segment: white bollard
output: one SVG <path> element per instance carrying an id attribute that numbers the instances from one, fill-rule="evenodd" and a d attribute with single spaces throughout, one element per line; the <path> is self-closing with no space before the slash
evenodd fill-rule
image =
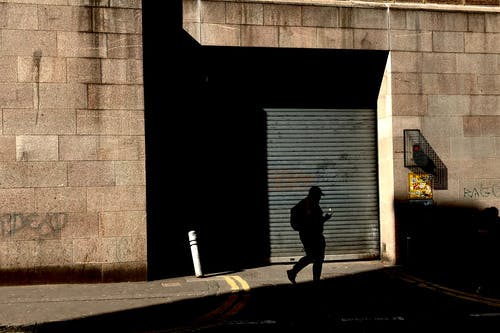
<path id="1" fill-rule="evenodd" d="M 197 243 L 196 232 L 194 231 L 189 231 L 188 235 L 191 251 L 196 277 L 201 277 L 203 276 L 202 272 L 201 267 L 199 256 Z"/>

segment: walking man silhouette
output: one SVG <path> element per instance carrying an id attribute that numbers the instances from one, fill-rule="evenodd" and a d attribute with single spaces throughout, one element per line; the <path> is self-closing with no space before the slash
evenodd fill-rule
<path id="1" fill-rule="evenodd" d="M 304 247 L 305 255 L 298 260 L 291 269 L 286 271 L 288 278 L 292 283 L 296 283 L 296 277 L 299 272 L 308 265 L 312 263 L 313 281 L 316 282 L 320 281 L 325 252 L 326 243 L 323 233 L 324 223 L 331 218 L 331 214 L 324 214 L 319 204 L 321 198 L 324 194 L 318 186 L 312 186 L 309 190 L 308 195 L 302 199 L 300 203 L 304 210 L 304 220 L 299 230 L 300 239 Z"/>

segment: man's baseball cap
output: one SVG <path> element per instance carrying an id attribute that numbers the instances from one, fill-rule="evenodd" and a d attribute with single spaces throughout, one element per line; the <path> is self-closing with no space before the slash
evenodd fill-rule
<path id="1" fill-rule="evenodd" d="M 309 190 L 309 194 L 312 195 L 310 194 L 315 195 L 313 194 L 320 195 L 324 195 L 324 194 L 320 188 L 321 187 L 316 186 L 312 186 Z"/>

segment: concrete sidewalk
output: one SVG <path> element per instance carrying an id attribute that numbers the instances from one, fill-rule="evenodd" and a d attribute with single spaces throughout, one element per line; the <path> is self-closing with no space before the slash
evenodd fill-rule
<path id="1" fill-rule="evenodd" d="M 143 282 L 106 283 L 98 284 L 63 284 L 19 286 L 8 286 L 0 287 L 0 332 L 13 332 L 6 330 L 46 323 L 64 321 L 120 311 L 208 296 L 214 296 L 237 291 L 290 283 L 286 275 L 286 270 L 290 268 L 292 264 L 275 264 L 267 266 L 242 270 L 238 272 L 218 274 L 201 277 L 190 276 Z M 324 263 L 322 279 L 325 279 L 379 269 L 386 267 L 381 261 L 354 261 L 352 262 L 342 262 Z M 312 275 L 310 265 L 297 276 L 297 283 L 311 281 Z"/>

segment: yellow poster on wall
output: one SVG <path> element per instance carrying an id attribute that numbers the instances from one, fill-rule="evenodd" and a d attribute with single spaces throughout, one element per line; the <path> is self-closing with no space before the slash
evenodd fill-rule
<path id="1" fill-rule="evenodd" d="M 408 173 L 409 193 L 409 199 L 432 199 L 432 175 L 425 173 Z"/>

